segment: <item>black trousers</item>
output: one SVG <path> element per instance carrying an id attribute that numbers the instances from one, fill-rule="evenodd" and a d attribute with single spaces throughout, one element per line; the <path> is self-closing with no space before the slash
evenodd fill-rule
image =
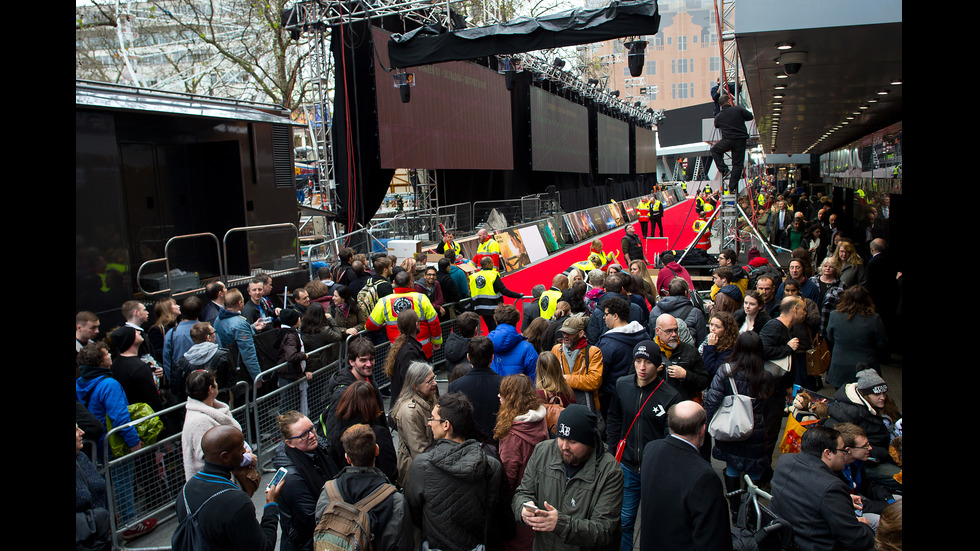
<path id="1" fill-rule="evenodd" d="M 652 231 L 651 237 L 655 237 L 657 232 L 656 233 L 656 229 L 659 228 L 660 237 L 664 237 L 664 231 L 662 223 L 662 216 L 655 216 L 651 218 Z"/>
<path id="2" fill-rule="evenodd" d="M 722 138 L 711 147 L 710 152 L 713 159 L 717 167 L 723 172 L 729 168 L 724 161 L 724 153 L 731 151 L 732 159 L 732 164 L 728 190 L 733 193 L 737 192 L 737 188 L 744 166 L 746 143 L 746 139 L 738 139 Z"/>

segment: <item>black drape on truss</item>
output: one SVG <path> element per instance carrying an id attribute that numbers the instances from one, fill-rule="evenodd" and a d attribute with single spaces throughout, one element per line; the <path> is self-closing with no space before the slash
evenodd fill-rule
<path id="1" fill-rule="evenodd" d="M 500 54 L 509 54 L 579 45 L 632 36 L 653 35 L 659 31 L 660 18 L 656 0 L 612 2 L 606 7 L 594 9 L 579 8 L 533 19 L 524 17 L 491 26 L 471 28 L 442 33 L 431 27 L 422 27 L 400 35 L 393 35 L 389 43 L 389 56 L 392 67 L 405 68 L 442 62 L 466 60 Z"/>

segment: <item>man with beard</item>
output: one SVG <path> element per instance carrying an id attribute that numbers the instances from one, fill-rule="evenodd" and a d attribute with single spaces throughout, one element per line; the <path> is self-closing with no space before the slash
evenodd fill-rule
<path id="1" fill-rule="evenodd" d="M 585 336 L 588 319 L 580 314 L 567 317 L 558 331 L 561 335 L 562 342 L 554 346 L 550 351 L 558 358 L 565 380 L 574 391 L 576 403 L 584 405 L 594 412 L 601 408 L 598 394 L 602 383 L 604 366 L 602 352 L 597 346 L 590 346 Z"/>
<path id="2" fill-rule="evenodd" d="M 671 314 L 662 314 L 657 319 L 655 330 L 655 341 L 659 348 L 663 359 L 667 382 L 677 390 L 683 400 L 690 400 L 699 395 L 710 384 L 710 378 L 707 374 L 703 360 L 695 347 L 681 341 L 679 337 L 677 320 Z"/>
<path id="3" fill-rule="evenodd" d="M 568 550 L 613 548 L 619 542 L 623 479 L 622 470 L 612 454 L 607 453 L 598 429 L 596 414 L 581 404 L 571 404 L 560 413 L 557 425 L 558 438 L 546 440 L 536 445 L 511 503 L 515 518 L 535 531 L 534 550 Z"/>
<path id="4" fill-rule="evenodd" d="M 681 341 L 676 318 L 669 314 L 662 314 L 657 318 L 654 339 L 660 350 L 664 369 L 663 375 L 666 380 L 680 395 L 680 401 L 693 400 L 710 384 L 711 378 L 707 373 L 703 358 L 694 345 Z M 705 437 L 704 441 L 700 450 L 703 457 L 710 462 L 711 444 L 710 437 Z"/>

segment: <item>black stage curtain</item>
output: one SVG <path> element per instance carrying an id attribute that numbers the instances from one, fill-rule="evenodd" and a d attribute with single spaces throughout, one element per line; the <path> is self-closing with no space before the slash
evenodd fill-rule
<path id="1" fill-rule="evenodd" d="M 499 54 L 509 54 L 592 43 L 629 36 L 654 35 L 659 31 L 660 18 L 656 0 L 630 2 L 612 2 L 607 6 L 596 9 L 579 8 L 533 19 L 521 18 L 495 25 L 458 30 L 447 33 L 435 28 L 422 27 L 401 35 L 393 35 L 389 45 L 390 60 L 393 66 L 403 68 L 440 62 L 465 60 Z"/>

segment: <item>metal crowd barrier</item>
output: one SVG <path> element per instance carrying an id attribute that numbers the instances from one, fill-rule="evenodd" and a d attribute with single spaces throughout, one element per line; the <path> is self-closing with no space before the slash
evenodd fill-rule
<path id="1" fill-rule="evenodd" d="M 177 416 L 183 417 L 186 401 L 112 429 L 105 436 L 102 448 L 104 461 L 101 466 L 106 482 L 109 518 L 117 549 L 127 549 L 121 535 L 126 528 L 149 518 L 157 518 L 158 525 L 176 516 L 174 502 L 185 481 L 181 432 L 118 458 L 110 458 L 109 438 L 129 427 L 135 427 L 156 417 Z M 260 467 L 270 462 L 281 439 L 276 419 L 277 413 L 299 408 L 300 384 L 305 378 L 259 396 L 253 380 L 252 391 L 247 391 L 248 383 L 240 380 L 234 388 L 221 390 L 245 396 L 245 403 L 231 409 L 232 415 L 239 423 L 256 456 Z M 307 390 L 309 417 L 318 417 L 324 406 L 325 388 L 330 378 L 338 368 L 339 360 L 334 360 L 315 372 Z M 344 340 L 307 352 L 312 355 L 343 348 Z M 261 373 L 257 379 L 270 376 L 286 363 L 281 363 Z M 273 384 L 268 380 L 262 384 Z"/>
<path id="2" fill-rule="evenodd" d="M 117 548 L 127 549 L 120 535 L 127 527 L 155 516 L 160 524 L 175 516 L 175 499 L 185 483 L 181 434 L 177 433 L 122 457 L 109 459 L 104 465 L 110 521 Z M 245 403 L 236 406 L 229 400 L 232 414 L 241 426 L 261 469 L 271 471 L 270 465 L 282 440 L 277 421 L 277 414 L 291 410 L 301 411 L 301 391 L 305 378 L 272 390 L 257 388 L 257 380 L 263 380 L 263 385 L 273 384 L 272 375 L 286 364 L 282 363 L 259 373 L 249 390 L 246 382 L 240 381 L 233 387 L 221 391 L 245 396 Z M 345 366 L 349 340 L 358 336 L 369 336 L 367 330 L 315 350 L 307 354 L 325 354 L 332 349 L 338 351 L 337 358 L 316 371 L 306 387 L 307 415 L 312 419 L 318 418 L 326 404 L 329 380 L 341 365 Z M 129 427 L 135 427 L 153 418 L 174 415 L 183 417 L 185 402 L 112 429 L 106 434 L 103 445 L 103 458 L 110 458 L 109 437 Z M 375 346 L 374 383 L 382 390 L 391 384 L 383 368 L 392 343 L 386 341 Z M 471 299 L 467 298 L 455 303 L 444 304 L 443 308 L 461 306 L 456 315 L 440 322 L 444 343 L 450 333 L 456 330 L 457 319 Z M 444 346 L 433 352 L 432 365 L 437 370 L 446 365 Z M 515 299 L 514 306 L 521 310 L 525 299 Z"/>

